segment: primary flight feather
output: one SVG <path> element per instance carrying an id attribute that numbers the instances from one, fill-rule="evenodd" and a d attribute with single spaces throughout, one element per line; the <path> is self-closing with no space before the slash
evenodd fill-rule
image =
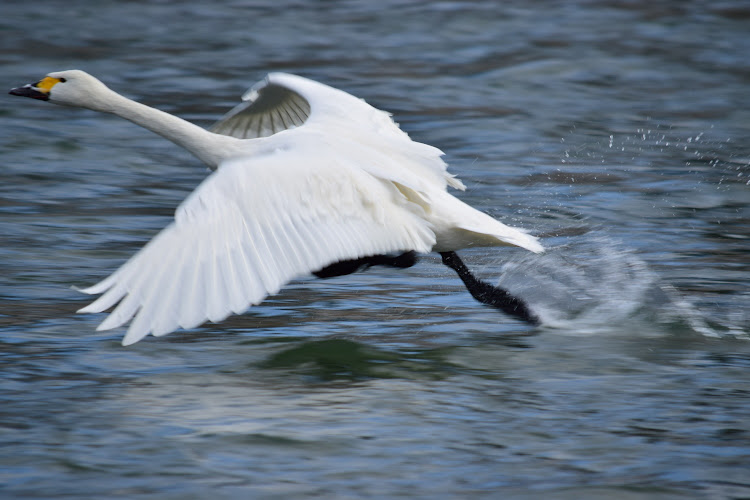
<path id="1" fill-rule="evenodd" d="M 468 206 L 447 192 L 448 186 L 464 190 L 463 183 L 447 172 L 440 149 L 412 141 L 391 119 L 389 115 L 344 92 L 299 76 L 273 72 L 242 96 L 244 101 L 208 130 L 123 97 L 80 69 L 51 73 L 38 82 L 11 90 L 11 94 L 116 114 L 157 133 L 190 151 L 214 170 L 176 210 L 175 220 L 108 278 L 82 291 L 102 296 L 79 312 L 97 313 L 116 306 L 97 329 L 106 330 L 132 321 L 122 344 L 133 344 L 149 334 L 164 335 L 180 328 L 193 328 L 208 320 L 216 322 L 258 303 L 294 278 L 319 271 L 337 263 L 394 253 L 439 251 L 444 254 L 472 246 L 516 245 L 537 253 L 543 250 L 536 238 L 519 229 L 511 228 Z"/>

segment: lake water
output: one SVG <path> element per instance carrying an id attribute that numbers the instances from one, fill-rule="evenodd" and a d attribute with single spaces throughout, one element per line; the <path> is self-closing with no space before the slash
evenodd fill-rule
<path id="1" fill-rule="evenodd" d="M 177 205 L 208 173 L 184 151 L 118 118 L 5 95 L 0 117 L 0 498 L 491 498 L 722 499 L 750 497 L 750 20 L 750 3 L 741 1 L 417 2 L 402 1 L 246 2 L 38 0 L 32 4 L 5 2 L 0 7 L 0 81 L 8 90 L 60 69 L 83 68 L 127 96 L 208 126 L 268 71 L 290 71 L 342 88 L 389 112 L 414 139 L 442 148 L 452 169 L 469 187 L 459 197 L 504 221 L 539 234 L 550 251 L 537 257 L 515 249 L 482 249 L 460 252 L 472 270 L 526 298 L 545 323 L 532 329 L 474 301 L 436 255 L 405 271 L 380 269 L 330 280 L 301 279 L 242 316 L 123 348 L 120 331 L 95 332 L 104 315 L 75 315 L 89 299 L 70 288 L 93 284 L 106 276 L 168 223 Z"/>

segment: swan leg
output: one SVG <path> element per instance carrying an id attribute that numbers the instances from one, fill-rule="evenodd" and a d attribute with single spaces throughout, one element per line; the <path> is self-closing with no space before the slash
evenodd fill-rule
<path id="1" fill-rule="evenodd" d="M 319 278 L 328 278 L 350 274 L 362 269 L 365 269 L 374 265 L 379 265 L 398 268 L 407 268 L 416 264 L 417 260 L 416 252 L 410 251 L 395 256 L 391 255 L 377 255 L 364 257 L 357 259 L 346 260 L 337 262 L 312 273 Z"/>
<path id="2" fill-rule="evenodd" d="M 461 279 L 472 296 L 478 301 L 496 308 L 509 315 L 527 322 L 533 325 L 538 325 L 540 322 L 539 318 L 532 312 L 524 301 L 501 288 L 492 285 L 479 279 L 472 275 L 464 263 L 454 251 L 440 253 L 443 263 L 455 271 Z"/>

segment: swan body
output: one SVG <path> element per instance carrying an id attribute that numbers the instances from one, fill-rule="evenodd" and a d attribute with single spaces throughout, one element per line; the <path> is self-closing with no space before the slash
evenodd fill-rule
<path id="1" fill-rule="evenodd" d="M 208 130 L 119 95 L 82 70 L 49 73 L 42 81 L 12 90 L 12 94 L 115 114 L 157 133 L 184 148 L 214 170 L 176 210 L 174 221 L 108 278 L 82 291 L 102 296 L 78 312 L 95 313 L 117 306 L 97 328 L 104 331 L 132 321 L 122 343 L 129 346 L 151 333 L 159 337 L 180 328 L 193 328 L 208 320 L 216 323 L 261 301 L 293 279 L 342 261 L 398 252 L 451 252 L 466 247 L 512 245 L 540 253 L 544 249 L 531 234 L 505 225 L 463 203 L 446 191 L 449 186 L 463 191 L 464 185 L 447 171 L 440 149 L 412 141 L 391 119 L 389 115 L 344 92 L 298 76 L 274 72 L 242 96 L 244 101 Z"/>

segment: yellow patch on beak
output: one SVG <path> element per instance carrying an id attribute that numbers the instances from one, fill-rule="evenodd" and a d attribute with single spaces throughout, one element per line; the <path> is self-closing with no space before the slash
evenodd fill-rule
<path id="1" fill-rule="evenodd" d="M 60 82 L 60 79 L 47 76 L 44 79 L 32 85 L 38 90 L 48 94 L 51 90 L 53 86 Z"/>

